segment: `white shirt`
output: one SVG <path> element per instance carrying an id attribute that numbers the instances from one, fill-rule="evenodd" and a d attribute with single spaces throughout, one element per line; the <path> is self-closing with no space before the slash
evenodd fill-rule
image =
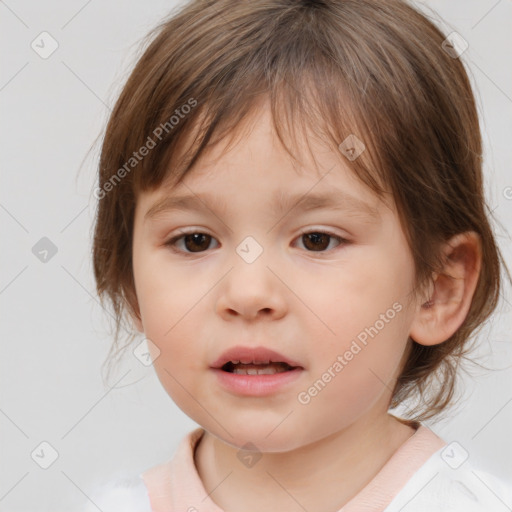
<path id="1" fill-rule="evenodd" d="M 475 470 L 462 447 L 455 442 L 448 445 L 425 426 L 420 426 L 415 433 L 401 446 L 373 479 L 357 495 L 337 512 L 503 512 L 512 511 L 512 485 L 484 472 Z M 171 460 L 147 471 L 130 480 L 110 483 L 93 495 L 84 512 L 97 512 L 99 507 L 102 512 L 187 512 L 192 509 L 201 512 L 223 512 L 210 498 L 204 499 L 207 493 L 202 484 L 193 459 L 194 449 L 205 430 L 197 429 L 183 439 Z"/>

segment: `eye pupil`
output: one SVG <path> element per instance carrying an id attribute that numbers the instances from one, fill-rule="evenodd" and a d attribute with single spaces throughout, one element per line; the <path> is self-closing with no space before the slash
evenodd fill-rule
<path id="1" fill-rule="evenodd" d="M 329 243 L 330 235 L 323 233 L 310 233 L 303 235 L 303 241 L 305 241 L 304 245 L 309 249 L 314 250 L 324 250 L 328 247 Z M 311 247 L 309 242 L 313 242 L 313 246 Z M 320 245 L 315 244 L 321 244 Z"/>
<path id="2" fill-rule="evenodd" d="M 199 252 L 203 250 L 207 249 L 210 244 L 211 239 L 210 235 L 205 234 L 201 233 L 195 233 L 184 236 L 185 245 L 190 252 Z M 197 249 L 197 245 L 199 245 L 199 249 L 200 250 L 196 251 L 190 246 L 189 242 L 192 242 L 194 244 L 198 244 L 194 247 Z M 208 242 L 205 244 L 200 244 L 205 240 Z"/>

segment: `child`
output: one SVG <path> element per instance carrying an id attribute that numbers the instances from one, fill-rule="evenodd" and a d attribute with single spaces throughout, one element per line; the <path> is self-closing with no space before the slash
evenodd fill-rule
<path id="1" fill-rule="evenodd" d="M 110 299 L 117 318 L 117 341 L 124 313 L 147 339 L 150 356 L 162 386 L 182 410 L 201 426 L 183 440 L 172 460 L 143 472 L 135 487 L 117 488 L 94 502 L 104 510 L 229 512 L 271 510 L 330 512 L 374 511 L 511 510 L 510 486 L 473 468 L 462 445 L 446 443 L 420 422 L 444 411 L 453 397 L 455 372 L 472 334 L 493 313 L 499 297 L 501 257 L 485 212 L 479 121 L 469 80 L 459 57 L 464 43 L 456 33 L 448 39 L 425 17 L 401 0 L 298 0 L 194 1 L 177 11 L 151 34 L 152 40 L 127 81 L 108 123 L 101 153 L 94 249 L 94 268 L 99 296 Z M 405 419 L 388 411 L 416 397 L 417 403 Z"/>

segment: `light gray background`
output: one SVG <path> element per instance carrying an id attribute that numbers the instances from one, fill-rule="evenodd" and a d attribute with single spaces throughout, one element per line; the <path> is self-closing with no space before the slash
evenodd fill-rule
<path id="1" fill-rule="evenodd" d="M 86 0 L 36 2 L 9 0 L 0 4 L 1 72 L 0 80 L 2 181 L 0 203 L 2 250 L 0 254 L 0 302 L 2 314 L 1 390 L 0 405 L 1 449 L 0 511 L 34 511 L 77 510 L 97 486 L 116 477 L 131 476 L 169 458 L 182 437 L 196 425 L 172 403 L 151 369 L 143 366 L 132 356 L 125 361 L 106 388 L 99 372 L 110 342 L 108 321 L 95 296 L 90 254 L 92 225 L 96 203 L 91 193 L 96 183 L 97 148 L 87 156 L 87 152 L 102 128 L 118 93 L 133 64 L 138 40 L 176 4 L 159 0 L 136 2 Z M 488 200 L 498 221 L 509 230 L 512 225 L 512 142 L 512 42 L 511 38 L 512 6 L 511 0 L 431 0 L 417 3 L 434 17 L 433 8 L 445 21 L 440 23 L 446 34 L 456 29 L 471 45 L 463 56 L 475 87 L 483 124 L 486 163 L 485 168 Z M 503 301 L 499 312 L 481 335 L 481 363 L 498 371 L 477 370 L 471 379 L 465 379 L 466 399 L 442 422 L 430 426 L 448 442 L 458 440 L 478 467 L 512 480 L 510 431 L 512 426 L 511 307 Z M 42 59 L 30 46 L 42 31 L 48 31 L 60 46 L 48 59 Z M 35 257 L 31 248 L 44 236 L 55 244 L 59 252 L 45 263 Z M 38 447 L 44 440 L 52 445 L 60 457 L 45 471 L 30 457 L 35 448 L 41 462 L 51 451 Z M 512 265 L 512 245 L 509 235 L 498 225 L 498 239 L 508 263 Z M 506 291 L 509 304 L 511 295 L 508 285 Z"/>

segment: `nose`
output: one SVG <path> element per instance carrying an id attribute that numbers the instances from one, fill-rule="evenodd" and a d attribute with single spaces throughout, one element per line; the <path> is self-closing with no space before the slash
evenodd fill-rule
<path id="1" fill-rule="evenodd" d="M 283 317 L 287 311 L 287 305 L 286 294 L 287 288 L 274 269 L 270 270 L 264 258 L 260 258 L 252 263 L 247 263 L 243 260 L 236 262 L 221 283 L 216 305 L 217 313 L 226 320 L 232 320 L 237 317 L 250 321 L 262 319 L 276 320 Z"/>

